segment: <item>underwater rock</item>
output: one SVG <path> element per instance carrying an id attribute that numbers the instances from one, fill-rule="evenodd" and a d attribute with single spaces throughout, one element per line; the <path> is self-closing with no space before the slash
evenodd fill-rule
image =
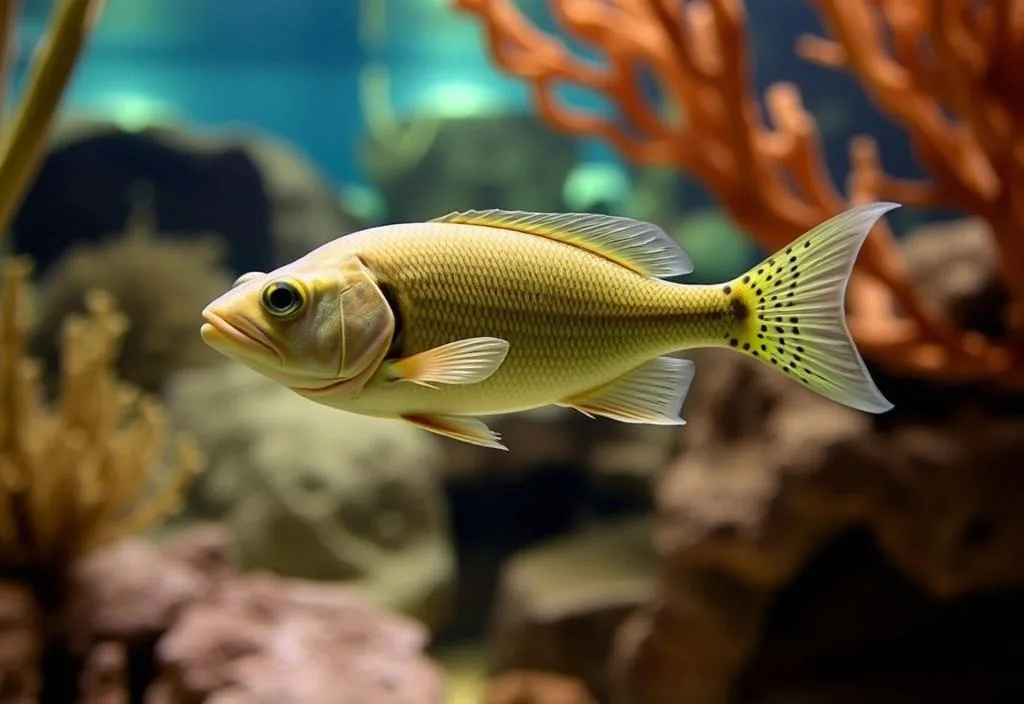
<path id="1" fill-rule="evenodd" d="M 188 704 L 201 701 L 258 704 L 321 704 L 325 702 L 346 703 L 443 704 L 444 690 L 441 672 L 421 655 L 427 633 L 417 625 L 376 609 L 353 591 L 339 587 L 268 576 L 238 578 L 220 588 L 211 598 L 191 604 L 157 647 L 157 658 L 162 672 L 160 704 Z"/>
<path id="2" fill-rule="evenodd" d="M 934 596 L 900 570 L 883 554 L 867 526 L 845 530 L 816 552 L 771 603 L 756 648 L 752 650 L 734 690 L 733 702 L 818 702 L 822 704 L 857 704 L 861 702 L 946 702 L 998 703 L 1023 700 L 1024 674 L 1019 665 L 1024 624 L 1024 589 L 1012 587 L 989 589 L 955 598 Z"/>
<path id="3" fill-rule="evenodd" d="M 651 521 L 644 517 L 608 522 L 527 550 L 513 558 L 504 566 L 492 638 L 493 668 L 499 672 L 510 670 L 530 670 L 564 674 L 580 679 L 601 700 L 605 699 L 608 688 L 608 661 L 615 632 L 628 615 L 653 597 L 655 556 L 650 543 Z"/>
<path id="4" fill-rule="evenodd" d="M 819 462 L 838 445 L 857 442 L 868 427 L 869 421 L 816 397 L 800 387 L 785 389 L 787 379 L 760 371 L 753 361 L 712 352 L 692 355 L 699 370 L 687 406 L 689 421 L 684 439 L 687 448 L 658 486 L 654 539 L 664 575 L 653 604 L 633 614 L 616 636 L 613 670 L 613 702 L 710 704 L 729 701 L 732 678 L 756 638 L 767 591 L 798 566 L 811 546 L 826 535 L 831 522 L 842 521 L 842 512 L 830 519 L 827 508 L 819 521 L 791 515 L 805 506 L 813 510 L 816 498 L 793 487 L 809 476 L 810 483 L 843 486 L 850 463 L 827 462 L 827 476 L 814 474 Z M 742 394 L 743 404 L 733 402 Z"/>
<path id="5" fill-rule="evenodd" d="M 86 657 L 79 680 L 79 695 L 78 704 L 128 704 L 130 700 L 127 676 L 128 665 L 127 660 L 127 650 L 124 644 L 116 642 L 103 642 L 93 647 Z"/>
<path id="6" fill-rule="evenodd" d="M 1000 296 L 997 271 L 998 253 L 990 226 L 982 218 L 959 218 L 920 226 L 905 235 L 902 241 L 902 249 L 907 260 L 912 281 L 917 290 L 928 291 L 933 304 L 948 312 L 955 322 L 979 331 L 996 333 L 1001 325 L 997 311 L 1001 311 L 1006 298 L 1005 293 Z"/>
<path id="7" fill-rule="evenodd" d="M 209 579 L 199 570 L 176 560 L 170 560 L 148 541 L 142 538 L 128 538 L 88 555 L 73 566 L 61 621 L 68 626 L 63 638 L 73 653 L 84 654 L 97 642 L 114 641 L 135 645 L 149 642 L 161 635 L 174 623 L 182 606 L 202 597 L 210 587 Z"/>
<path id="8" fill-rule="evenodd" d="M 447 614 L 454 574 L 454 561 L 440 476 L 444 456 L 435 437 L 401 422 L 369 418 L 318 405 L 241 365 L 229 363 L 182 373 L 169 383 L 166 397 L 174 424 L 193 433 L 208 459 L 207 470 L 193 482 L 183 520 L 220 520 L 232 529 L 240 563 L 247 569 L 266 569 L 285 576 L 325 580 L 344 580 L 379 602 L 437 625 Z"/>
<path id="9" fill-rule="evenodd" d="M 481 704 L 596 704 L 596 700 L 591 696 L 584 685 L 573 678 L 549 673 L 525 671 L 509 671 L 496 678 L 489 686 Z"/>
<path id="10" fill-rule="evenodd" d="M 112 122 L 70 115 L 55 121 L 49 152 L 12 225 L 13 249 L 30 255 L 44 272 L 73 244 L 94 243 L 121 229 L 130 214 L 131 204 L 124 195 L 143 182 L 153 188 L 156 229 L 186 237 L 216 233 L 229 243 L 228 264 L 234 273 L 273 268 L 326 241 L 362 226 L 344 207 L 326 179 L 296 148 L 250 129 L 233 128 L 222 133 L 200 132 L 169 125 L 127 131 Z"/>
<path id="11" fill-rule="evenodd" d="M 752 360 L 717 351 L 693 354 L 698 371 L 687 407 L 689 424 L 682 436 L 684 451 L 659 483 L 654 534 L 662 576 L 655 602 L 632 615 L 616 636 L 612 700 L 618 704 L 715 704 L 734 700 L 747 667 L 756 662 L 773 671 L 772 642 L 762 643 L 765 625 L 777 621 L 776 604 L 797 600 L 819 604 L 815 618 L 874 636 L 832 633 L 829 641 L 839 643 L 820 661 L 812 657 L 823 641 L 810 639 L 786 661 L 801 669 L 790 681 L 817 682 L 799 701 L 838 702 L 850 683 L 824 684 L 823 677 L 846 663 L 867 682 L 874 676 L 898 677 L 906 700 L 931 700 L 930 674 L 915 660 L 896 653 L 928 641 L 941 659 L 958 647 L 957 629 L 941 628 L 942 613 L 956 613 L 956 600 L 994 598 L 993 591 L 1024 585 L 1024 514 L 1019 509 L 1024 497 L 1024 405 L 1021 398 L 923 380 L 894 379 L 876 372 L 880 387 L 897 405 L 891 413 L 876 418 L 832 404 Z M 893 637 L 890 613 L 860 609 L 868 602 L 857 602 L 858 618 L 842 620 L 840 612 L 854 607 L 827 594 L 802 591 L 788 599 L 785 594 L 814 559 L 857 525 L 868 532 L 885 562 L 921 591 L 915 604 L 922 615 Z M 969 230 L 947 246 L 975 252 L 973 256 L 947 261 L 949 268 L 928 270 L 936 300 L 983 318 L 976 301 L 989 288 L 986 272 L 959 271 L 966 260 L 983 269 L 986 255 L 970 249 Z M 944 660 L 936 665 L 946 677 L 968 682 L 983 678 L 994 702 L 1014 691 L 998 658 L 959 666 Z M 762 677 L 747 683 L 740 700 L 755 701 L 785 695 Z M 834 562 L 833 582 L 846 584 L 866 579 L 854 562 Z M 925 258 L 913 254 L 932 250 L 921 240 L 907 250 L 914 276 L 925 277 Z M 877 576 L 874 582 L 860 582 L 861 593 L 882 593 L 888 583 Z M 986 629 L 978 628 L 971 647 L 986 648 Z M 859 659 L 868 650 L 876 655 L 870 664 Z"/>
<path id="12" fill-rule="evenodd" d="M 1024 564 L 1019 557 L 1024 549 L 1024 479 L 1020 471 L 1024 464 L 1024 413 L 1015 417 L 984 416 L 965 410 L 963 417 L 937 424 L 912 423 L 893 431 L 885 458 L 887 481 L 871 509 L 870 522 L 881 550 L 898 568 L 935 596 L 953 598 L 1008 585 L 1024 585 Z"/>
<path id="13" fill-rule="evenodd" d="M 532 115 L 506 115 L 445 118 L 421 131 L 422 138 L 414 140 L 366 140 L 361 147 L 361 158 L 370 178 L 380 189 L 386 202 L 388 220 L 392 222 L 417 221 L 433 218 L 453 210 L 499 208 L 545 211 L 565 211 L 563 187 L 577 161 L 575 141 L 549 127 Z"/>
<path id="14" fill-rule="evenodd" d="M 38 667 L 44 647 L 42 635 L 42 616 L 35 597 L 29 587 L 23 583 L 12 581 L 0 581 L 0 704 L 36 704 L 42 688 L 42 674 Z"/>
<path id="15" fill-rule="evenodd" d="M 209 702 L 295 702 L 360 701 L 437 704 L 444 700 L 441 671 L 422 654 L 429 633 L 419 622 L 387 612 L 346 586 L 239 573 L 230 561 L 233 548 L 227 529 L 209 523 L 170 537 L 159 547 L 137 538 L 127 538 L 86 556 L 62 586 L 68 596 L 63 606 L 44 619 L 31 591 L 17 583 L 0 583 L 0 702 L 76 701 L 85 704 L 126 704 L 129 700 L 158 704 Z M 39 661 L 45 665 L 44 675 L 32 669 Z M 46 627 L 46 658 L 40 637 Z"/>
<path id="16" fill-rule="evenodd" d="M 452 530 L 458 548 L 457 597 L 459 607 L 447 624 L 446 634 L 461 637 L 483 637 L 498 592 L 501 566 L 519 550 L 573 531 L 584 521 L 650 513 L 654 478 L 665 469 L 679 442 L 679 428 L 626 424 L 604 419 L 592 419 L 574 411 L 549 407 L 526 412 L 499 416 L 488 420 L 508 445 L 510 451 L 502 452 L 447 440 L 441 444 L 447 458 L 444 464 Z"/>
<path id="17" fill-rule="evenodd" d="M 604 419 L 583 419 L 588 423 L 583 432 L 587 438 L 583 465 L 587 471 L 592 496 L 598 507 L 612 509 L 619 507 L 650 509 L 655 481 L 665 470 L 678 450 L 682 436 L 679 427 L 619 423 Z"/>
<path id="18" fill-rule="evenodd" d="M 269 203 L 270 232 L 272 237 L 271 264 L 276 267 L 297 259 L 324 243 L 367 226 L 348 203 L 334 189 L 331 179 L 319 171 L 315 164 L 294 145 L 268 135 L 250 133 L 237 133 L 224 139 L 240 147 L 259 169 L 264 193 Z"/>
<path id="19" fill-rule="evenodd" d="M 160 544 L 160 553 L 167 558 L 201 573 L 208 583 L 215 585 L 235 576 L 237 559 L 234 545 L 224 525 L 216 522 L 193 524 L 186 530 L 164 536 Z"/>
<path id="20" fill-rule="evenodd" d="M 220 362 L 221 356 L 204 343 L 198 333 L 198 311 L 229 287 L 233 278 L 222 264 L 223 244 L 211 239 L 182 240 L 153 233 L 126 233 L 104 243 L 72 245 L 40 280 L 35 298 L 37 313 L 32 339 L 32 353 L 42 359 L 45 367 L 55 375 L 60 368 L 59 362 L 62 325 L 70 314 L 84 313 L 88 291 L 100 288 L 112 296 L 119 311 L 128 317 L 129 327 L 121 342 L 115 367 L 121 378 L 149 393 L 158 393 L 169 376 L 178 371 Z"/>

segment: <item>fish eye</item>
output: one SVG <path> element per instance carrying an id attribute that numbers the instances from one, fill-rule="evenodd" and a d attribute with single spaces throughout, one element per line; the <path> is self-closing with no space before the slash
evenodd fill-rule
<path id="1" fill-rule="evenodd" d="M 277 317 L 289 317 L 299 312 L 305 304 L 305 297 L 303 289 L 297 283 L 289 281 L 276 281 L 267 285 L 263 290 L 261 296 L 262 305 L 267 312 Z"/>
<path id="2" fill-rule="evenodd" d="M 259 276 L 263 276 L 263 272 L 252 271 L 243 274 L 236 279 L 230 288 L 234 288 Z"/>

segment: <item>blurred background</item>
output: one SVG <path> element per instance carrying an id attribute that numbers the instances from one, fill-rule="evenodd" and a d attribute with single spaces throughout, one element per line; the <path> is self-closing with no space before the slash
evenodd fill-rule
<path id="1" fill-rule="evenodd" d="M 1024 573 L 1024 440 L 1019 387 L 1003 388 L 995 372 L 962 379 L 934 364 L 925 374 L 870 358 L 872 373 L 898 410 L 875 419 L 824 402 L 729 352 L 701 351 L 685 429 L 628 426 L 549 409 L 500 419 L 509 454 L 462 446 L 403 426 L 318 408 L 215 354 L 198 339 L 199 310 L 243 272 L 277 267 L 338 236 L 372 225 L 428 219 L 458 209 L 582 210 L 642 217 L 664 226 L 694 257 L 693 282 L 725 281 L 771 250 L 765 232 L 736 216 L 707 182 L 679 165 L 638 163 L 604 140 L 567 133 L 540 115 L 529 84 L 493 63 L 481 11 L 459 11 L 446 0 L 109 0 L 70 81 L 39 172 L 10 225 L 10 248 L 34 260 L 32 353 L 57 370 L 63 322 L 96 286 L 110 292 L 131 323 L 115 365 L 122 378 L 161 399 L 173 428 L 193 433 L 205 457 L 186 492 L 183 510 L 148 536 L 170 541 L 201 526 L 218 525 L 239 570 L 355 587 L 366 602 L 421 623 L 427 671 L 392 663 L 396 678 L 444 683 L 444 696 L 423 684 L 416 699 L 378 693 L 360 701 L 707 703 L 1021 701 L 1024 620 L 1019 583 Z M 783 80 L 796 84 L 819 131 L 826 176 L 844 192 L 853 137 L 871 134 L 888 174 L 905 179 L 927 175 L 904 125 L 881 110 L 854 74 L 808 63 L 794 48 L 802 34 L 828 34 L 813 1 L 747 0 L 745 28 L 754 95 Z M 939 207 L 903 207 L 887 216 L 914 287 L 963 328 L 998 337 L 1006 332 L 1006 294 L 990 217 L 942 202 Z M 22 0 L 9 98 L 22 97 L 35 47 L 49 29 L 54 2 Z M 601 55 L 553 21 L 554 0 L 516 0 L 523 17 L 583 55 Z M 614 120 L 618 107 L 606 98 L 571 89 L 561 94 L 571 107 Z M 643 94 L 669 119 L 653 74 L 638 78 Z M 294 702 L 341 701 L 321 692 Z M 206 701 L 210 690 L 170 701 Z"/>
<path id="2" fill-rule="evenodd" d="M 675 220 L 698 260 L 697 276 L 711 280 L 725 277 L 755 257 L 743 236 L 731 232 L 699 185 L 679 173 L 647 173 L 632 167 L 604 141 L 556 133 L 537 116 L 526 84 L 503 74 L 489 61 L 479 20 L 453 10 L 445 0 L 303 0 L 301 7 L 272 0 L 209 2 L 109 1 L 67 91 L 57 138 L 63 149 L 52 158 L 15 226 L 15 236 L 48 262 L 60 248 L 55 231 L 71 225 L 84 238 L 120 229 L 128 211 L 126 184 L 155 184 L 161 195 L 153 201 L 159 227 L 170 232 L 215 229 L 238 244 L 229 256 L 236 267 L 259 268 L 286 260 L 312 242 L 283 243 L 269 221 L 282 218 L 267 180 L 285 190 L 303 180 L 310 216 L 328 217 L 321 227 L 301 226 L 290 236 L 327 239 L 359 224 L 422 219 L 460 207 L 514 207 L 522 209 L 652 210 L 650 214 Z M 782 78 L 798 82 L 825 136 L 829 166 L 838 178 L 847 172 L 847 140 L 857 132 L 874 134 L 898 176 L 916 173 L 901 128 L 877 116 L 853 77 L 809 66 L 792 51 L 796 36 L 817 29 L 817 18 L 807 2 L 784 0 L 778 3 L 750 2 L 750 24 L 758 90 Z M 41 207 L 51 193 L 97 158 L 121 179 L 107 194 L 79 192 L 77 209 Z M 20 49 L 14 75 L 14 94 L 21 87 L 30 56 L 50 17 L 53 2 L 26 0 L 18 31 Z M 570 104 L 608 115 L 615 107 L 571 85 L 563 94 Z M 541 29 L 557 29 L 544 0 L 516 3 Z M 183 143 L 222 145 L 204 152 L 206 167 L 180 155 Z M 174 204 L 190 188 L 209 196 L 203 207 Z M 905 210 L 892 215 L 899 226 L 914 222 L 919 215 Z M 298 194 L 279 196 L 296 211 Z M 213 183 L 195 182 L 197 170 Z"/>

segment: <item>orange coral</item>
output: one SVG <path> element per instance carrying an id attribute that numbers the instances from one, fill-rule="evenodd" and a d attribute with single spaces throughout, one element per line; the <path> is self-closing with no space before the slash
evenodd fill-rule
<path id="1" fill-rule="evenodd" d="M 1024 237 L 1024 154 L 1019 115 L 1024 75 L 1012 68 L 1024 62 L 1024 0 L 996 0 L 979 9 L 966 0 L 811 0 L 835 35 L 835 41 L 805 38 L 798 45 L 803 56 L 818 63 L 846 67 L 858 76 L 882 110 L 905 125 L 920 158 L 934 178 L 929 185 L 899 183 L 883 175 L 874 142 L 862 136 L 851 144 L 852 168 L 845 197 L 829 179 L 817 126 L 793 83 L 776 83 L 767 89 L 764 102 L 771 124 L 765 124 L 751 87 L 745 5 L 739 0 L 548 0 L 554 17 L 569 33 L 601 51 L 607 61 L 596 65 L 572 53 L 560 40 L 533 27 L 510 0 L 453 0 L 454 6 L 482 19 L 493 60 L 508 74 L 530 81 L 540 115 L 562 131 L 605 139 L 635 164 L 672 166 L 703 181 L 734 220 L 769 250 L 779 249 L 802 232 L 851 204 L 882 198 L 923 205 L 944 203 L 986 218 L 1001 250 L 1002 278 L 1014 301 L 1007 320 L 1015 334 L 1004 341 L 957 328 L 913 290 L 891 231 L 881 223 L 865 245 L 849 293 L 850 327 L 866 355 L 903 372 L 995 381 L 1020 388 L 1024 383 Z M 624 120 L 610 120 L 560 103 L 553 93 L 559 83 L 574 83 L 604 96 L 616 105 Z M 640 68 L 657 80 L 662 95 L 681 119 L 671 120 L 640 92 L 637 79 Z M 945 117 L 944 108 L 961 115 L 959 122 Z"/>

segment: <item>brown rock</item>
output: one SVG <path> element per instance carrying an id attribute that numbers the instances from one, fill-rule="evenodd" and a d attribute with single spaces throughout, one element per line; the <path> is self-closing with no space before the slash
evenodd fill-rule
<path id="1" fill-rule="evenodd" d="M 1024 562 L 1019 558 L 1024 548 L 1024 437 L 1024 418 L 965 418 L 938 425 L 915 424 L 899 428 L 892 436 L 887 476 L 890 480 L 868 518 L 881 548 L 894 564 L 938 597 L 956 597 L 991 588 L 1024 583 Z"/>
<path id="2" fill-rule="evenodd" d="M 482 704 L 596 704 L 596 700 L 591 696 L 584 685 L 576 679 L 549 673 L 525 671 L 509 671 L 495 679 L 491 684 L 485 694 Z"/>
<path id="3" fill-rule="evenodd" d="M 221 526 L 205 525 L 167 540 L 162 550 L 140 538 L 122 540 L 85 557 L 73 567 L 54 595 L 65 599 L 45 622 L 30 587 L 18 582 L 0 582 L 0 704 L 36 704 L 41 696 L 47 701 L 76 701 L 86 704 L 124 704 L 143 691 L 146 704 L 250 702 L 326 702 L 435 703 L 443 700 L 443 681 L 437 668 L 422 653 L 427 634 L 424 625 L 375 607 L 353 590 L 326 583 L 292 581 L 277 577 L 242 577 L 232 570 L 227 532 Z"/>
<path id="4" fill-rule="evenodd" d="M 166 539 L 160 546 L 160 552 L 169 559 L 180 562 L 202 574 L 210 582 L 222 582 L 233 576 L 236 570 L 232 553 L 232 545 L 230 533 L 225 526 L 215 523 L 198 523 L 185 530 Z"/>
<path id="5" fill-rule="evenodd" d="M 1024 566 L 1018 558 L 1024 542 L 1024 516 L 1018 509 L 1024 498 L 1024 418 L 960 419 L 943 423 L 903 425 L 886 434 L 873 431 L 862 416 L 805 397 L 805 407 L 789 406 L 779 397 L 758 432 L 748 431 L 738 439 L 711 438 L 690 448 L 661 483 L 655 541 L 665 565 L 666 578 L 655 606 L 636 615 L 619 634 L 617 645 L 617 702 L 723 702 L 759 637 L 764 608 L 823 545 L 849 525 L 868 524 L 888 560 L 937 596 L 954 597 L 982 589 L 1024 582 Z M 730 375 L 742 379 L 742 369 Z"/>
<path id="6" fill-rule="evenodd" d="M 353 591 L 327 585 L 268 577 L 250 577 L 223 586 L 212 598 L 189 605 L 171 631 L 160 641 L 157 652 L 167 702 L 319 704 L 323 702 L 436 703 L 443 702 L 443 686 L 440 671 L 420 654 L 427 634 L 420 625 L 372 607 Z"/>
<path id="7" fill-rule="evenodd" d="M 91 649 L 86 659 L 80 678 L 80 689 L 79 698 L 80 704 L 128 704 L 127 675 L 127 653 L 123 644 L 109 641 L 98 644 Z"/>
<path id="8" fill-rule="evenodd" d="M 695 354 L 698 372 L 687 410 L 691 421 L 682 437 L 686 450 L 657 487 L 656 548 L 662 564 L 657 601 L 631 617 L 617 636 L 613 673 L 616 704 L 715 704 L 733 699 L 744 668 L 756 651 L 767 612 L 811 559 L 854 525 L 866 526 L 896 573 L 911 577 L 922 593 L 917 599 L 961 597 L 993 588 L 1024 584 L 1024 514 L 1019 510 L 1024 494 L 1024 414 L 1019 401 L 917 380 L 890 380 L 878 373 L 879 382 L 898 407 L 880 419 L 857 413 L 820 398 L 756 362 L 721 353 Z M 970 251 L 982 240 L 968 228 L 959 238 L 947 230 L 943 257 L 921 257 L 935 248 L 921 240 L 913 248 L 921 264 L 914 272 L 946 307 L 976 322 L 1000 318 L 989 311 L 996 298 L 981 306 L 992 265 L 984 251 L 951 262 L 948 251 Z M 880 640 L 835 637 L 840 645 L 829 655 L 830 668 L 859 652 L 854 643 Z M 872 626 L 870 611 L 857 619 L 834 619 L 838 627 L 886 632 L 885 614 Z M 908 699 L 929 699 L 924 681 L 916 690 L 904 681 Z M 840 690 L 830 692 L 807 701 L 839 701 Z M 829 603 L 827 596 L 801 592 L 801 599 Z M 744 700 L 755 700 L 770 693 L 747 691 Z M 805 644 L 805 662 L 816 644 Z M 982 272 L 963 269 L 966 260 Z M 847 582 L 860 576 L 852 566 Z M 928 625 L 907 623 L 908 630 Z M 874 590 L 888 588 L 879 580 Z"/>
<path id="9" fill-rule="evenodd" d="M 927 291 L 932 304 L 946 310 L 960 325 L 967 325 L 975 329 L 989 329 L 1001 326 L 998 311 L 1006 300 L 996 277 L 999 254 L 994 244 L 990 226 L 983 219 L 972 217 L 928 224 L 917 228 L 904 238 L 902 245 L 914 286 L 918 291 Z"/>
<path id="10" fill-rule="evenodd" d="M 5 581 L 0 583 L 0 704 L 35 704 L 41 691 L 42 679 L 39 664 L 43 648 L 41 632 L 41 618 L 36 600 L 30 590 L 20 582 Z"/>
<path id="11" fill-rule="evenodd" d="M 628 615 L 654 595 L 654 557 L 650 543 L 650 521 L 645 518 L 616 521 L 532 548 L 513 558 L 503 570 L 493 639 L 494 670 L 531 670 L 566 674 L 581 679 L 600 699 L 608 692 L 607 665 L 615 632 Z"/>
<path id="12" fill-rule="evenodd" d="M 95 641 L 112 640 L 131 644 L 149 642 L 164 633 L 175 621 L 181 608 L 204 595 L 210 587 L 210 582 L 202 573 L 180 562 L 166 559 L 152 544 L 141 538 L 125 539 L 87 556 L 73 567 L 69 578 L 71 582 L 64 608 L 64 622 L 67 626 L 66 643 L 73 652 L 84 654 Z"/>

